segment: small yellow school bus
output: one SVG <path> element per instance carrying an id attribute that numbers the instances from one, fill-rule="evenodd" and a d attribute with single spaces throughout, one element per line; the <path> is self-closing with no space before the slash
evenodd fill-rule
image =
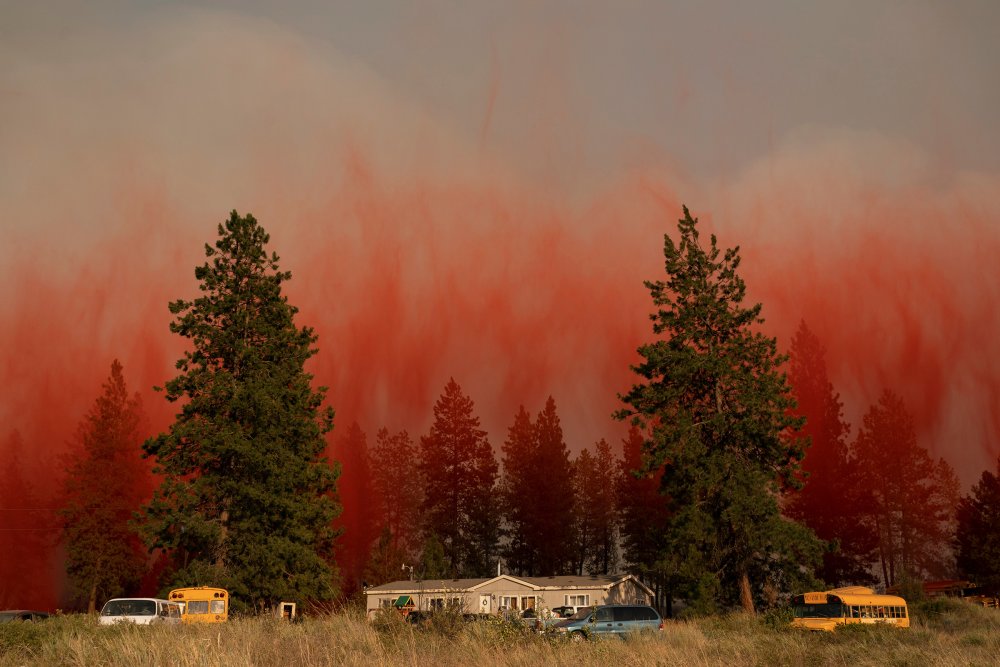
<path id="1" fill-rule="evenodd" d="M 907 604 L 903 598 L 896 596 L 875 594 L 872 589 L 864 587 L 845 587 L 822 592 L 810 592 L 794 597 L 792 601 L 793 618 L 791 626 L 818 631 L 834 631 L 838 625 L 880 623 L 902 628 L 906 628 L 910 626 Z"/>
<path id="2" fill-rule="evenodd" d="M 228 592 L 224 589 L 208 587 L 189 587 L 172 590 L 167 598 L 171 601 L 180 603 L 182 608 L 182 622 L 186 624 L 197 623 L 212 623 L 223 622 L 228 619 L 229 601 Z"/>

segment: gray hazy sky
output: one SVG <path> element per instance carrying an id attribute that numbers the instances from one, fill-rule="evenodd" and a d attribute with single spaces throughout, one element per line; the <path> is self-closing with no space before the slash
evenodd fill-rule
<path id="1" fill-rule="evenodd" d="M 8 95 L 44 81 L 25 81 L 25 68 L 86 69 L 88 62 L 108 66 L 124 61 L 161 68 L 168 53 L 183 53 L 197 25 L 216 24 L 220 43 L 231 38 L 223 27 L 243 23 L 244 36 L 259 34 L 262 39 L 300 39 L 301 55 L 321 67 L 354 68 L 385 88 L 393 104 L 412 104 L 471 144 L 513 165 L 517 171 L 573 188 L 621 169 L 662 162 L 702 182 L 728 178 L 769 153 L 798 127 L 811 126 L 875 133 L 917 144 L 946 174 L 959 169 L 997 169 L 1000 164 L 1000 87 L 995 82 L 1000 56 L 1000 4 L 993 2 L 850 1 L 842 2 L 445 2 L 430 0 L 419 2 L 171 2 L 3 3 L 0 68 Z M 228 46 L 244 51 L 263 45 L 249 39 Z"/>

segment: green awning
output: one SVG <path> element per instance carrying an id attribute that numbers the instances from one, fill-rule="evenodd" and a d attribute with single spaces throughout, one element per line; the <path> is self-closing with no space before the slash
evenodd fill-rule
<path id="1" fill-rule="evenodd" d="M 408 595 L 398 597 L 393 603 L 393 606 L 399 608 L 407 606 L 413 605 L 412 598 Z"/>

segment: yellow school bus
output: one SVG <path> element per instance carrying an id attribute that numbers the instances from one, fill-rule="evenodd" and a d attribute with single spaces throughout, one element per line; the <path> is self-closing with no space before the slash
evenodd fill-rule
<path id="1" fill-rule="evenodd" d="M 228 619 L 229 601 L 228 592 L 224 589 L 208 587 L 190 587 L 175 589 L 170 592 L 168 599 L 174 602 L 179 602 L 182 607 L 182 622 L 186 624 L 195 623 L 212 623 L 223 622 Z"/>
<path id="2" fill-rule="evenodd" d="M 907 605 L 904 599 L 897 596 L 875 594 L 872 589 L 864 587 L 845 587 L 822 592 L 810 592 L 794 597 L 792 601 L 793 617 L 792 626 L 817 631 L 834 631 L 838 625 L 883 623 L 906 629 L 910 625 Z"/>

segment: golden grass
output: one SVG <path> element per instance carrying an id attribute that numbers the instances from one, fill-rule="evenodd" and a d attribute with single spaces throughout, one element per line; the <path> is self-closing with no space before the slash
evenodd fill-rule
<path id="1" fill-rule="evenodd" d="M 233 619 L 229 624 L 171 627 L 99 627 L 94 618 L 81 615 L 62 616 L 37 624 L 8 624 L 0 627 L 0 667 L 26 666 L 165 665 L 212 667 L 314 665 L 513 666 L 517 667 L 599 665 L 606 667 L 665 665 L 843 665 L 858 666 L 907 665 L 996 665 L 1000 656 L 1000 612 L 951 601 L 929 605 L 917 614 L 910 630 L 864 627 L 830 634 L 796 631 L 767 619 L 738 615 L 685 622 L 669 622 L 663 632 L 629 638 L 575 643 L 551 637 L 519 633 L 515 627 L 501 622 L 447 625 L 431 629 L 416 629 L 400 623 L 375 627 L 358 614 L 342 613 L 291 624 L 268 618 Z"/>

